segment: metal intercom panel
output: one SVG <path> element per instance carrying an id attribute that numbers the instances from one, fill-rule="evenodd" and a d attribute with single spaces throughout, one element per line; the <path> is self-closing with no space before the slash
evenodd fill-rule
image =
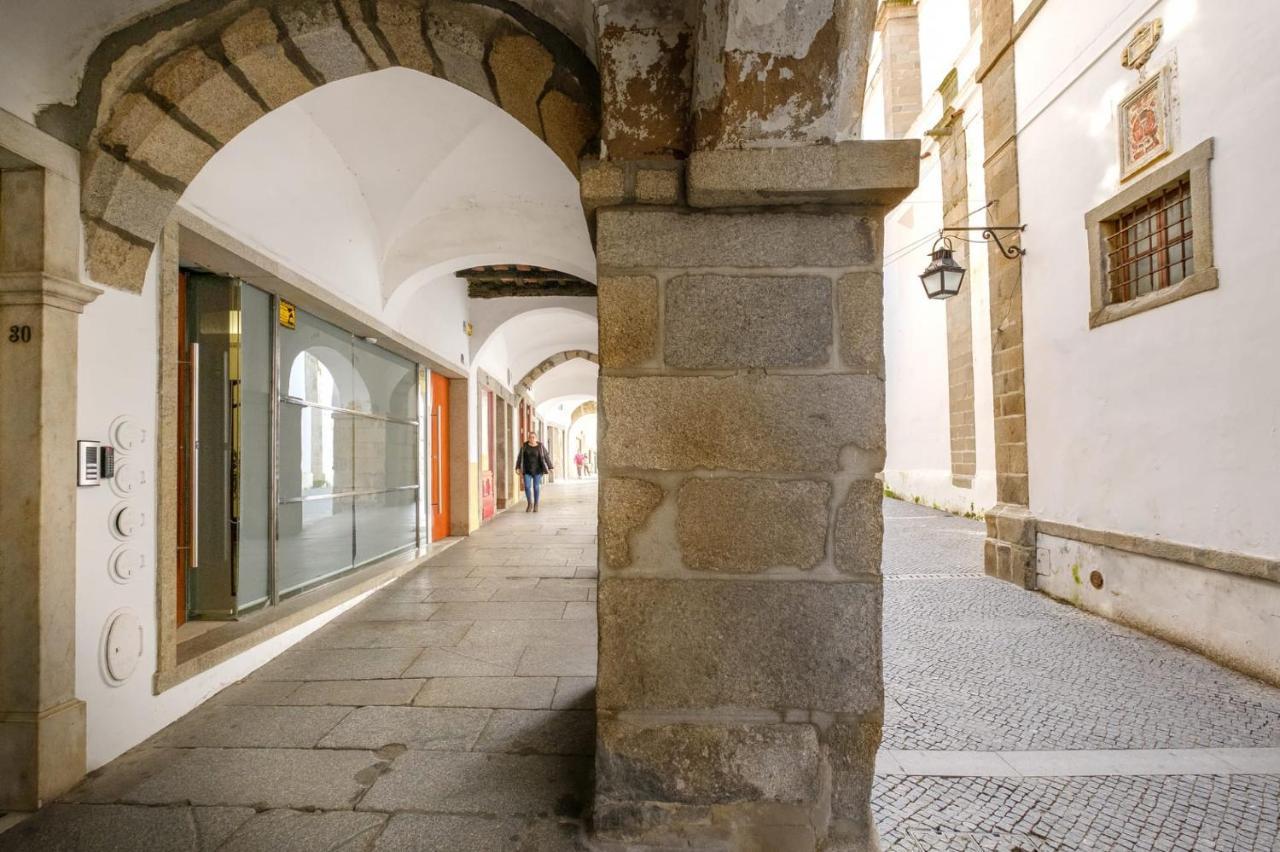
<path id="1" fill-rule="evenodd" d="M 101 445 L 99 441 L 79 440 L 77 444 L 77 486 L 96 486 L 100 484 L 100 453 Z"/>
<path id="2" fill-rule="evenodd" d="M 113 478 L 115 474 L 115 457 L 114 459 L 115 447 L 104 445 L 99 448 L 99 478 L 104 480 Z"/>

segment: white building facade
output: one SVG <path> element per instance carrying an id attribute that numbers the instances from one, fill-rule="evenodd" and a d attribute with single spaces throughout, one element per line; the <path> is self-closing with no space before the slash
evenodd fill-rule
<path id="1" fill-rule="evenodd" d="M 988 513 L 988 572 L 1188 647 L 1275 684 L 1280 680 L 1280 525 L 1274 521 L 1280 481 L 1280 386 L 1272 376 L 1280 345 L 1271 323 L 1280 301 L 1268 274 L 1270 195 L 1280 182 L 1262 147 L 1280 120 L 1262 105 L 1280 101 L 1280 67 L 1271 51 L 1280 23 L 1270 3 L 1246 0 L 1226 8 L 1193 0 L 1115 3 L 1014 2 L 998 17 L 950 0 L 882 4 L 864 124 L 865 137 L 923 137 L 921 188 L 888 217 L 886 230 L 887 489 L 904 498 L 960 512 Z M 942 227 L 994 227 L 1002 243 L 1027 252 L 1008 260 L 976 230 L 948 231 L 967 274 L 964 295 L 942 303 L 927 301 L 916 278 Z"/>

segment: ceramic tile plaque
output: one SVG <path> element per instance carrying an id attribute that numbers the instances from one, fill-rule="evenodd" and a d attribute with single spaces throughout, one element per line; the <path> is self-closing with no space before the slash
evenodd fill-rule
<path id="1" fill-rule="evenodd" d="M 1169 73 L 1166 69 L 1148 78 L 1120 103 L 1118 109 L 1121 179 L 1127 179 L 1169 153 L 1171 149 L 1169 109 Z"/>

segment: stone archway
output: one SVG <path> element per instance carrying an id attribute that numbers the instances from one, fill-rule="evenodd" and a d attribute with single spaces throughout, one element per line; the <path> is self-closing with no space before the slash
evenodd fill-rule
<path id="1" fill-rule="evenodd" d="M 590 400 L 581 404 L 572 412 L 570 420 L 571 424 L 571 428 L 577 421 L 586 416 L 597 414 L 597 402 L 594 400 Z"/>
<path id="2" fill-rule="evenodd" d="M 572 360 L 581 359 L 589 361 L 598 365 L 599 359 L 597 354 L 586 350 L 568 350 L 551 356 L 544 360 L 528 372 L 516 385 L 517 392 L 521 391 L 528 393 L 531 389 L 534 382 L 543 375 L 553 369 Z"/>
<path id="3" fill-rule="evenodd" d="M 461 0 L 241 0 L 210 9 L 208 3 L 194 0 L 119 31 L 101 44 L 89 62 L 71 130 L 82 150 L 82 205 L 88 271 L 93 280 L 126 290 L 139 291 L 153 249 L 174 204 L 205 163 L 234 136 L 268 112 L 326 83 L 396 65 L 449 80 L 497 104 L 541 138 L 576 175 L 580 158 L 591 148 L 598 129 L 599 83 L 593 66 L 576 45 L 548 24 L 512 3 L 501 7 Z"/>

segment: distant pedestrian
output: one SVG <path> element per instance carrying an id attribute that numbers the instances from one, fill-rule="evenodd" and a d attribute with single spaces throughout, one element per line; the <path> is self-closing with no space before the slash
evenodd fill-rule
<path id="1" fill-rule="evenodd" d="M 577 474 L 579 478 L 583 478 L 586 460 L 585 454 L 579 451 L 579 452 L 575 454 L 574 459 L 577 469 Z"/>
<path id="2" fill-rule="evenodd" d="M 542 477 L 554 470 L 553 465 L 545 447 L 540 444 L 536 435 L 530 434 L 521 448 L 517 460 L 516 471 L 522 475 L 526 501 L 526 512 L 538 512 Z"/>

